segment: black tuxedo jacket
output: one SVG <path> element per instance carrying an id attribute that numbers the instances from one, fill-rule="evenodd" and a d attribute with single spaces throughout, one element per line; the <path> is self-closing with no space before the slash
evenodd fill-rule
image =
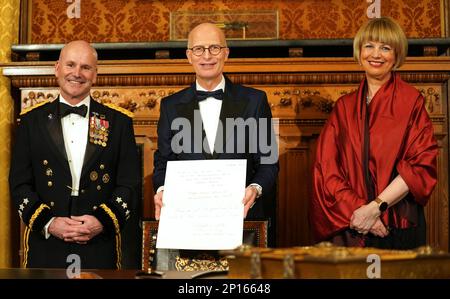
<path id="1" fill-rule="evenodd" d="M 59 99 L 32 110 L 22 116 L 17 132 L 12 158 L 9 180 L 13 204 L 26 226 L 24 236 L 24 267 L 51 267 L 66 268 L 68 264 L 67 257 L 71 254 L 79 254 L 82 268 L 121 268 L 121 243 L 120 230 L 129 217 L 139 179 L 138 157 L 131 118 L 122 113 L 98 103 L 91 99 L 89 116 L 91 121 L 93 116 L 107 120 L 109 133 L 105 147 L 88 139 L 80 181 L 78 197 L 71 197 L 72 179 L 65 149 L 59 110 Z M 54 216 L 67 216 L 92 214 L 104 225 L 104 231 L 84 245 L 65 242 L 52 236 L 46 240 L 42 231 L 46 223 Z"/>
<path id="2" fill-rule="evenodd" d="M 272 115 L 265 92 L 245 86 L 234 84 L 226 77 L 225 93 L 220 114 L 220 120 L 223 125 L 223 134 L 217 133 L 214 152 L 210 150 L 207 142 L 203 142 L 206 138 L 205 131 L 201 130 L 201 137 L 196 130 L 194 123 L 196 118 L 201 124 L 198 101 L 195 94 L 196 85 L 195 84 L 162 100 L 161 105 L 160 117 L 158 125 L 158 149 L 155 153 L 154 162 L 153 186 L 155 191 L 164 184 L 167 162 L 175 160 L 229 159 L 247 159 L 246 184 L 256 183 L 263 187 L 263 197 L 258 199 L 247 215 L 247 219 L 253 219 L 266 218 L 270 211 L 264 211 L 264 206 L 274 206 L 263 202 L 275 200 L 273 191 L 278 173 L 278 153 L 276 153 L 276 162 L 269 164 L 261 164 L 261 158 L 265 155 L 269 157 L 269 153 L 264 154 L 259 145 L 255 152 L 251 138 L 258 135 L 260 130 L 265 130 L 265 135 L 274 136 L 271 124 Z M 172 139 L 185 128 L 181 126 L 172 128 L 172 124 L 181 118 L 186 119 L 190 124 L 191 131 L 189 145 L 182 150 L 172 148 Z M 236 127 L 229 129 L 226 124 L 227 119 L 235 120 L 240 117 L 244 121 L 251 119 L 256 121 L 258 132 L 245 129 L 245 139 L 239 138 L 243 132 L 238 133 Z M 275 138 L 264 143 L 269 144 L 277 150 Z M 269 121 L 267 126 L 260 125 L 263 118 Z M 185 140 L 174 144 L 187 145 Z M 238 146 L 244 146 L 245 151 L 238 150 Z"/>

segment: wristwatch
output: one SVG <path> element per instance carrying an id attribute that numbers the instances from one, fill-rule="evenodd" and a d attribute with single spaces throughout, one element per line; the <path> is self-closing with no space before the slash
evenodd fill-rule
<path id="1" fill-rule="evenodd" d="M 382 213 L 386 211 L 388 207 L 388 203 L 384 201 L 377 197 L 373 200 L 378 204 L 379 210 Z"/>

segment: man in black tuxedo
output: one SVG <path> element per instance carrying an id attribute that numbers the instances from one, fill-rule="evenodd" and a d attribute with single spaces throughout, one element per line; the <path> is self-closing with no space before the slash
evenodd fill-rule
<path id="1" fill-rule="evenodd" d="M 274 207 L 274 188 L 278 173 L 278 153 L 273 128 L 271 124 L 272 115 L 265 92 L 233 83 L 223 75 L 224 65 L 228 58 L 229 52 L 224 34 L 215 24 L 204 23 L 195 27 L 189 34 L 186 55 L 196 74 L 196 82 L 189 87 L 161 100 L 160 116 L 158 126 L 158 149 L 155 153 L 153 183 L 155 191 L 154 201 L 155 205 L 155 218 L 159 219 L 163 196 L 164 184 L 167 162 L 175 160 L 228 159 L 247 159 L 247 178 L 245 194 L 243 198 L 245 219 L 259 219 L 266 218 L 274 211 L 267 211 L 267 207 Z M 191 138 L 177 139 L 187 127 L 182 125 L 185 119 L 190 125 Z M 201 123 L 200 134 L 195 124 Z M 229 123 L 239 124 L 233 127 Z M 248 126 L 242 125 L 244 121 Z"/>
<path id="2" fill-rule="evenodd" d="M 90 90 L 97 78 L 97 52 L 85 41 L 73 41 L 64 47 L 55 66 L 55 75 L 61 91 L 58 99 L 31 108 L 27 111 L 22 111 L 13 152 L 9 180 L 13 203 L 25 225 L 23 256 L 24 267 L 36 268 L 66 268 L 70 266 L 77 268 L 121 268 L 121 236 L 120 231 L 130 216 L 139 178 L 138 157 L 130 112 L 115 106 L 108 107 L 91 99 Z"/>

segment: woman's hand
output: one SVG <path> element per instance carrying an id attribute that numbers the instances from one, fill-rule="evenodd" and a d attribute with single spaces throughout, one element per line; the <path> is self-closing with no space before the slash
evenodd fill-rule
<path id="1" fill-rule="evenodd" d="M 354 211 L 352 216 L 350 220 L 350 228 L 355 230 L 362 234 L 367 234 L 373 226 L 379 217 L 381 213 L 376 202 L 372 201 L 372 202 L 362 206 Z"/>
<path id="2" fill-rule="evenodd" d="M 389 231 L 388 230 L 380 219 L 381 218 L 377 218 L 377 219 L 372 227 L 369 231 L 371 233 L 376 236 L 381 237 L 386 237 L 389 233 Z"/>

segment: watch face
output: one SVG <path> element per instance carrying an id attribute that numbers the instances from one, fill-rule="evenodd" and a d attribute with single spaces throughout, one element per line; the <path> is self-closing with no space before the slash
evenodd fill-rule
<path id="1" fill-rule="evenodd" d="M 382 202 L 379 206 L 379 210 L 382 212 L 386 211 L 388 207 L 388 204 L 386 202 Z"/>

